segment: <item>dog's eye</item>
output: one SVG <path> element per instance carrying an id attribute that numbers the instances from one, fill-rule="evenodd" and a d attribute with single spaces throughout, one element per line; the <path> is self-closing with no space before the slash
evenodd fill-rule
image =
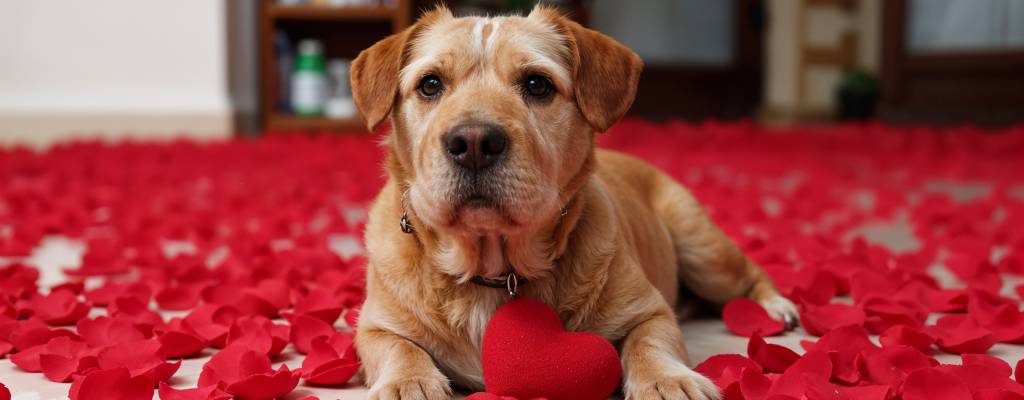
<path id="1" fill-rule="evenodd" d="M 427 98 L 433 98 L 440 94 L 443 88 L 443 85 L 440 78 L 435 75 L 428 75 L 422 78 L 418 86 L 418 92 L 423 96 Z"/>
<path id="2" fill-rule="evenodd" d="M 542 99 L 548 97 L 553 91 L 553 86 L 549 79 L 541 75 L 535 74 L 531 74 L 524 79 L 522 83 L 522 89 L 526 95 L 538 99 Z"/>

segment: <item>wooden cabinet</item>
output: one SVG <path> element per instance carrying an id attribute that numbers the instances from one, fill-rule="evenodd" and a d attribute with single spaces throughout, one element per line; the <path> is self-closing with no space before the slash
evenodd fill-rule
<path id="1" fill-rule="evenodd" d="M 413 17 L 410 0 L 393 0 L 392 5 L 370 6 L 351 6 L 283 5 L 274 0 L 260 0 L 258 45 L 259 51 L 260 96 L 259 117 L 262 129 L 267 132 L 327 131 L 358 132 L 364 131 L 365 127 L 358 117 L 345 119 L 299 116 L 282 111 L 277 104 L 281 87 L 290 83 L 282 81 L 276 58 L 274 45 L 275 33 L 279 31 L 285 33 L 294 46 L 300 40 L 308 38 L 316 39 L 322 42 L 326 59 L 339 58 L 354 59 L 360 51 L 382 39 L 409 26 Z"/>

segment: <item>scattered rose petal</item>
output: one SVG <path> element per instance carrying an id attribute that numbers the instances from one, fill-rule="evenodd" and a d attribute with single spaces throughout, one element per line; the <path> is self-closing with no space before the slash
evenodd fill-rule
<path id="1" fill-rule="evenodd" d="M 145 339 L 144 335 L 136 326 L 133 322 L 125 319 L 118 319 L 101 316 L 93 319 L 82 319 L 78 321 L 76 325 L 78 334 L 82 337 L 89 346 L 97 348 L 124 342 L 137 341 Z"/>
<path id="2" fill-rule="evenodd" d="M 78 301 L 78 295 L 71 290 L 61 289 L 53 292 L 45 296 L 38 296 L 30 301 L 29 308 L 33 311 L 33 315 L 40 318 L 48 324 L 56 326 L 73 324 L 87 315 L 91 306 L 87 303 Z"/>
<path id="3" fill-rule="evenodd" d="M 906 345 L 923 351 L 935 343 L 936 339 L 931 336 L 922 330 L 913 328 L 903 325 L 894 325 L 881 334 L 879 338 L 880 343 L 885 347 L 899 345 Z"/>
<path id="4" fill-rule="evenodd" d="M 930 333 L 936 337 L 938 347 L 947 352 L 955 354 L 972 353 L 984 353 L 996 343 L 995 339 L 991 331 L 980 327 L 973 319 L 956 315 L 948 315 L 938 320 L 936 326 L 932 327 Z"/>
<path id="5" fill-rule="evenodd" d="M 277 325 L 265 317 L 264 316 L 241 317 L 234 322 L 229 330 L 226 345 L 243 346 L 253 350 L 259 351 L 271 357 L 277 356 L 288 343 L 289 327 L 285 325 Z"/>
<path id="6" fill-rule="evenodd" d="M 322 289 L 318 289 L 310 292 L 298 300 L 295 305 L 294 310 L 296 314 L 304 315 L 319 319 L 330 325 L 334 323 L 341 314 L 344 308 L 343 302 L 332 292 Z"/>
<path id="7" fill-rule="evenodd" d="M 99 366 L 104 369 L 127 368 L 133 376 L 145 375 L 155 382 L 165 382 L 180 368 L 181 362 L 168 363 L 161 349 L 160 342 L 154 339 L 131 342 L 123 342 L 103 349 L 98 356 Z"/>
<path id="8" fill-rule="evenodd" d="M 815 336 L 820 336 L 834 329 L 851 325 L 862 326 L 865 322 L 866 316 L 863 310 L 859 307 L 842 304 L 829 304 L 820 307 L 809 306 L 800 314 L 801 324 L 808 333 Z"/>
<path id="9" fill-rule="evenodd" d="M 307 381 L 322 385 L 337 385 L 346 383 L 353 377 L 360 367 L 360 362 L 354 355 L 351 343 L 344 349 L 336 349 L 329 343 L 326 337 L 321 336 L 311 340 L 311 350 L 302 363 L 302 377 Z"/>
<path id="10" fill-rule="evenodd" d="M 324 336 L 328 337 L 334 334 L 335 330 L 332 326 L 320 319 L 300 314 L 288 317 L 291 324 L 290 339 L 297 351 L 301 354 L 307 354 L 310 350 L 312 340 L 318 337 Z"/>
<path id="11" fill-rule="evenodd" d="M 956 400 L 971 399 L 971 393 L 965 384 L 956 376 L 933 369 L 923 369 L 910 374 L 906 379 L 904 383 L 904 390 L 903 399 L 908 400 Z"/>
<path id="12" fill-rule="evenodd" d="M 723 310 L 722 317 L 724 322 L 731 332 L 740 336 L 750 337 L 754 335 L 769 336 L 779 334 L 785 330 L 785 325 L 782 321 L 778 321 L 771 318 L 761 305 L 751 300 L 744 298 L 740 298 L 727 303 Z"/>
<path id="13" fill-rule="evenodd" d="M 158 394 L 161 400 L 229 400 L 233 397 L 228 393 L 224 392 L 216 386 L 212 386 L 184 389 L 175 389 L 163 382 L 159 382 Z"/>
<path id="14" fill-rule="evenodd" d="M 113 368 L 115 369 L 99 370 L 75 379 L 70 389 L 69 396 L 70 400 L 152 400 L 155 385 L 148 376 L 138 376 L 132 377 L 126 368 Z"/>

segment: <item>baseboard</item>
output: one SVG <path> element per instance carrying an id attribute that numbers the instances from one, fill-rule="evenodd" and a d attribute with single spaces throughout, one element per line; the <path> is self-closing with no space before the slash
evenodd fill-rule
<path id="1" fill-rule="evenodd" d="M 233 130 L 233 116 L 228 113 L 195 113 L 145 114 L 8 114 L 0 113 L 0 145 L 24 145 L 36 147 L 45 147 L 54 143 L 72 140 L 92 139 L 113 140 L 129 139 L 136 140 L 169 140 L 179 138 L 189 138 L 198 140 L 221 139 L 231 137 Z"/>
<path id="2" fill-rule="evenodd" d="M 810 123 L 831 122 L 835 121 L 835 115 L 831 110 L 820 108 L 803 108 L 805 109 L 793 108 L 765 107 L 758 112 L 758 120 L 763 123 L 770 125 L 783 125 L 805 123 Z"/>

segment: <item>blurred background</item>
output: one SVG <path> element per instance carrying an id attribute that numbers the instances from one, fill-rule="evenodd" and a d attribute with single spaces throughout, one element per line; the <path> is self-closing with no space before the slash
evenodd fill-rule
<path id="1" fill-rule="evenodd" d="M 0 6 L 0 143 L 44 144 L 70 136 L 211 137 L 290 131 L 361 131 L 346 85 L 348 63 L 361 49 L 410 24 L 437 0 L 92 0 L 88 1 L 10 0 Z M 775 124 L 871 119 L 900 123 L 1007 125 L 1024 119 L 1024 0 L 550 0 L 581 23 L 615 37 L 639 53 L 647 63 L 631 115 L 656 120 L 750 119 Z M 536 2 L 529 0 L 454 0 L 446 2 L 459 14 L 497 14 L 527 11 Z"/>

